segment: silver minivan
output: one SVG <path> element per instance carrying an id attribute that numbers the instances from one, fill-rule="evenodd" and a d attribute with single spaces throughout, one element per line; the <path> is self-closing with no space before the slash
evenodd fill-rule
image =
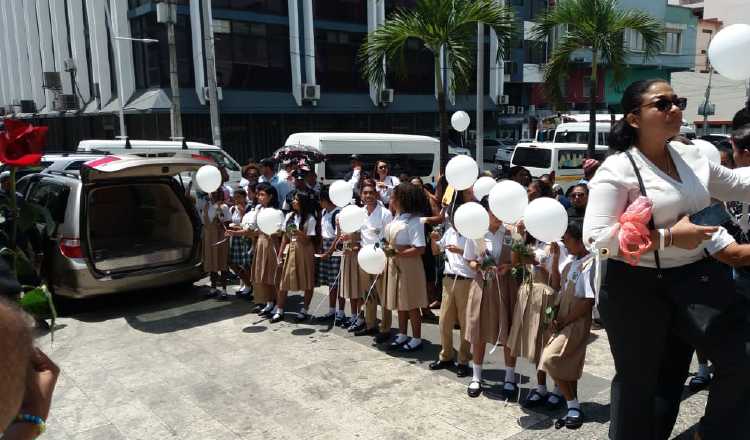
<path id="1" fill-rule="evenodd" d="M 174 177 L 180 173 L 195 171 L 207 162 L 190 158 L 144 158 L 136 156 L 103 156 L 84 163 L 79 170 L 49 170 L 25 176 L 19 183 L 24 199 L 48 208 L 56 226 L 44 246 L 43 276 L 54 294 L 75 298 L 194 282 L 203 277 L 201 259 L 201 222 L 181 183 Z"/>

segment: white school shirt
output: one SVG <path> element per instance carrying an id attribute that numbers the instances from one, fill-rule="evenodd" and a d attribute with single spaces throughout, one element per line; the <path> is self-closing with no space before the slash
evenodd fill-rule
<path id="1" fill-rule="evenodd" d="M 244 212 L 240 211 L 239 206 L 240 205 L 235 205 L 230 208 L 231 218 L 231 223 L 237 225 L 241 224 L 243 218 L 245 214 Z"/>
<path id="2" fill-rule="evenodd" d="M 336 226 L 333 222 L 333 215 L 338 212 L 342 209 L 336 206 L 334 209 L 329 211 L 323 209 L 323 213 L 321 217 L 321 235 L 323 239 L 332 239 L 336 238 Z"/>
<path id="3" fill-rule="evenodd" d="M 574 296 L 581 299 L 596 299 L 595 290 L 593 284 L 594 277 L 596 269 L 596 264 L 589 264 L 586 269 L 581 269 L 584 264 L 594 257 L 590 254 L 579 259 L 572 255 L 568 255 L 561 264 L 564 274 L 564 268 L 569 268 L 566 278 L 561 280 L 563 290 L 572 283 L 575 283 Z"/>
<path id="4" fill-rule="evenodd" d="M 444 274 L 449 276 L 453 275 L 457 275 L 468 278 L 475 278 L 476 272 L 469 267 L 468 260 L 464 258 L 463 254 L 459 254 L 446 250 L 447 246 L 454 245 L 465 251 L 468 240 L 456 232 L 454 228 L 449 227 L 441 238 L 437 243 L 441 250 L 445 252 L 446 260 L 444 270 Z"/>
<path id="5" fill-rule="evenodd" d="M 633 146 L 630 151 L 642 176 L 647 194 L 654 204 L 653 215 L 656 228 L 672 227 L 682 216 L 693 214 L 710 205 L 712 198 L 728 201 L 750 202 L 750 168 L 729 169 L 710 162 L 693 146 L 672 142 L 668 148 L 682 182 L 677 182 L 660 170 Z M 589 184 L 590 192 L 584 223 L 584 243 L 596 242 L 596 248 L 609 248 L 611 258 L 624 261 L 619 254 L 619 242 L 611 228 L 616 224 L 629 203 L 640 196 L 639 184 L 631 163 L 624 153 L 616 153 L 605 160 Z M 672 246 L 659 252 L 661 268 L 671 268 L 685 265 L 701 260 L 705 256 L 706 241 L 696 249 L 687 250 Z M 653 252 L 641 256 L 638 266 L 656 268 L 655 258 Z"/>
<path id="6" fill-rule="evenodd" d="M 495 232 L 487 231 L 482 239 L 485 251 L 485 252 L 492 256 L 495 262 L 499 261 L 502 252 L 502 248 L 504 244 L 505 228 L 501 227 Z M 468 261 L 477 261 L 481 262 L 482 255 L 480 251 L 478 240 L 466 240 L 466 245 L 464 249 L 463 258 Z"/>
<path id="7" fill-rule="evenodd" d="M 402 221 L 406 223 L 406 228 L 396 234 L 395 241 L 395 245 L 402 246 L 425 247 L 426 245 L 424 230 L 424 225 L 420 222 L 420 218 L 418 216 L 409 214 L 401 214 L 394 219 L 394 221 Z"/>
<path id="8" fill-rule="evenodd" d="M 385 228 L 393 219 L 393 215 L 382 203 L 378 202 L 372 213 L 368 215 L 368 217 L 361 229 L 361 242 L 362 246 L 375 244 L 380 242 L 384 237 Z"/>
<path id="9" fill-rule="evenodd" d="M 288 224 L 289 220 L 294 216 L 293 222 L 296 226 L 298 230 L 304 230 L 307 236 L 316 236 L 316 219 L 311 215 L 308 216 L 307 220 L 304 225 L 304 229 L 301 223 L 301 217 L 298 213 L 291 212 L 287 214 L 284 225 Z"/>
<path id="10" fill-rule="evenodd" d="M 216 204 L 212 204 L 208 205 L 208 219 L 210 222 L 217 218 L 223 223 L 231 219 L 231 215 L 229 209 L 227 205 L 222 203 L 218 207 Z M 201 218 L 203 214 L 201 211 Z"/>
<path id="11" fill-rule="evenodd" d="M 381 182 L 376 181 L 376 186 L 379 197 L 383 204 L 388 205 L 394 188 L 400 184 L 400 180 L 394 176 L 386 176 L 382 182 L 386 187 L 377 187 L 377 184 Z"/>

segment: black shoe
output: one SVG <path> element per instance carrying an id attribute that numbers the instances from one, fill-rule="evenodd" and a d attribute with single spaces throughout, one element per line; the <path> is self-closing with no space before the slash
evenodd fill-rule
<path id="1" fill-rule="evenodd" d="M 221 301 L 229 301 L 229 297 L 227 293 L 226 292 L 222 292 L 219 296 L 218 300 L 219 299 Z"/>
<path id="2" fill-rule="evenodd" d="M 547 410 L 553 411 L 561 408 L 565 403 L 565 401 L 563 397 L 557 394 L 553 393 L 548 393 L 548 394 L 545 400 L 544 405 Z M 557 402 L 555 403 L 551 402 L 552 396 L 557 397 Z"/>
<path id="3" fill-rule="evenodd" d="M 321 323 L 327 322 L 335 319 L 335 314 L 325 314 L 327 315 L 322 315 L 312 318 L 314 322 Z"/>
<path id="4" fill-rule="evenodd" d="M 449 368 L 453 366 L 453 362 L 451 361 L 442 361 L 438 360 L 433 362 L 428 365 L 429 369 L 434 371 L 436 370 L 440 370 Z"/>
<path id="5" fill-rule="evenodd" d="M 265 306 L 262 304 L 257 304 L 252 310 L 253 313 L 260 314 L 263 310 Z"/>
<path id="6" fill-rule="evenodd" d="M 302 323 L 308 320 L 310 317 L 311 316 L 306 313 L 298 313 L 295 318 L 295 322 L 298 323 Z"/>
<path id="7" fill-rule="evenodd" d="M 481 381 L 476 381 L 472 380 L 471 384 L 478 383 L 480 387 L 476 388 L 467 387 L 467 392 L 470 397 L 475 398 L 479 396 L 482 392 L 482 385 Z"/>
<path id="8" fill-rule="evenodd" d="M 400 346 L 398 349 L 399 351 L 404 352 L 412 352 L 419 351 L 423 349 L 423 342 L 419 341 L 421 342 L 416 346 L 413 346 L 408 343 L 411 341 L 408 341 Z"/>
<path id="9" fill-rule="evenodd" d="M 382 332 L 384 333 L 378 333 L 374 338 L 374 342 L 377 344 L 382 344 L 390 340 L 391 338 L 391 334 L 387 332 Z"/>
<path id="10" fill-rule="evenodd" d="M 547 395 L 541 395 L 536 389 L 532 390 L 527 398 L 522 405 L 525 408 L 530 409 L 538 407 L 544 405 L 546 402 Z M 536 395 L 537 399 L 533 399 Z"/>
<path id="11" fill-rule="evenodd" d="M 390 351 L 396 351 L 401 349 L 404 345 L 408 343 L 409 339 L 408 338 L 399 343 L 397 342 L 397 338 L 394 338 L 391 343 L 387 346 L 387 350 Z"/>
<path id="12" fill-rule="evenodd" d="M 370 328 L 368 329 L 364 329 L 354 332 L 354 336 L 370 336 L 377 335 L 378 333 L 378 329 L 376 328 Z"/>
<path id="13" fill-rule="evenodd" d="M 456 374 L 458 378 L 466 377 L 470 374 L 468 365 L 464 364 L 458 364 L 457 367 Z"/>
<path id="14" fill-rule="evenodd" d="M 279 322 L 283 320 L 283 314 L 277 313 L 273 315 L 273 316 L 270 320 L 271 323 L 275 323 Z"/>
<path id="15" fill-rule="evenodd" d="M 351 325 L 350 318 L 349 318 L 345 316 L 342 318 L 336 318 L 334 322 L 335 326 L 343 328 L 347 328 Z"/>
<path id="16" fill-rule="evenodd" d="M 358 324 L 357 324 L 356 320 L 353 320 L 352 324 L 346 330 L 350 333 L 355 333 L 363 330 L 367 327 L 366 326 L 365 322 L 363 321 Z"/>
<path id="17" fill-rule="evenodd" d="M 269 308 L 271 309 L 262 309 L 261 312 L 258 313 L 259 316 L 264 317 L 269 317 L 273 316 L 273 308 Z"/>
<path id="18" fill-rule="evenodd" d="M 207 298 L 213 298 L 218 296 L 219 292 L 218 290 L 214 288 L 210 288 L 210 289 L 204 296 Z"/>
<path id="19" fill-rule="evenodd" d="M 575 430 L 581 427 L 583 423 L 584 415 L 580 409 L 573 408 L 568 410 L 569 412 L 572 411 L 579 413 L 577 415 L 573 416 L 566 415 L 565 420 L 565 427 L 572 430 Z"/>
<path id="20" fill-rule="evenodd" d="M 503 383 L 503 388 L 501 392 L 505 399 L 507 400 L 511 400 L 515 398 L 518 394 L 518 388 L 516 384 L 512 382 L 507 382 L 507 381 Z M 505 388 L 506 383 L 507 384 L 511 385 L 512 388 L 509 390 Z"/>
<path id="21" fill-rule="evenodd" d="M 688 386 L 691 392 L 698 392 L 708 387 L 711 382 L 711 378 L 698 375 L 695 375 L 689 382 Z"/>

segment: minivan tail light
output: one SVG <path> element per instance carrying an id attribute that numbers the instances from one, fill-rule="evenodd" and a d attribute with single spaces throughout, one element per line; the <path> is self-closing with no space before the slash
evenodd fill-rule
<path id="1" fill-rule="evenodd" d="M 60 243 L 59 247 L 61 252 L 65 257 L 70 258 L 83 258 L 83 255 L 80 240 L 73 238 L 63 238 Z"/>

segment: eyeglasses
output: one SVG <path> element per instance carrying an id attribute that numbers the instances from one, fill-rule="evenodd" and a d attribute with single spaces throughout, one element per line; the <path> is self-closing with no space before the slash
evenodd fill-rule
<path id="1" fill-rule="evenodd" d="M 388 168 L 387 165 L 382 165 L 378 166 L 378 169 L 386 169 Z"/>
<path id="2" fill-rule="evenodd" d="M 687 105 L 687 98 L 681 98 L 674 94 L 671 98 L 661 97 L 655 101 L 641 106 L 640 108 L 646 108 L 652 106 L 661 112 L 665 112 L 670 111 L 673 105 L 677 106 L 681 110 L 685 110 Z"/>

